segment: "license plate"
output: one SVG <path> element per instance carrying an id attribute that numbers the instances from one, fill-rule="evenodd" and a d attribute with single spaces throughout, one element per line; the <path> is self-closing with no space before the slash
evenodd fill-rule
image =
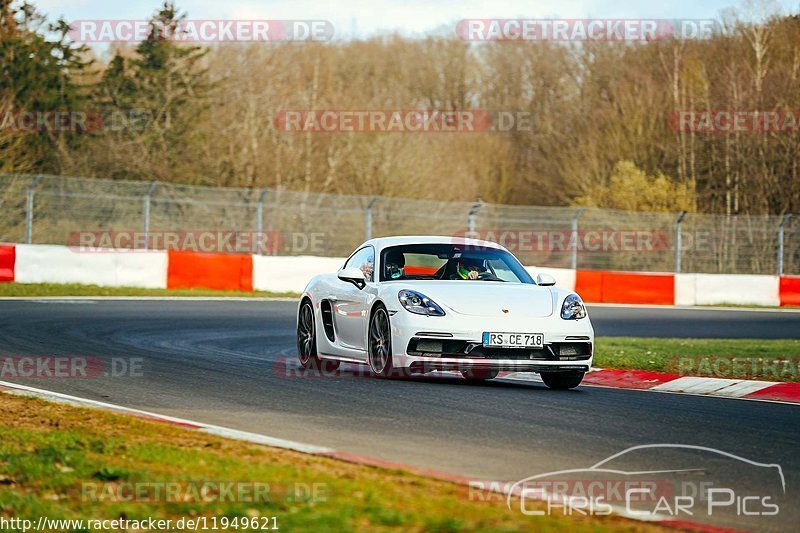
<path id="1" fill-rule="evenodd" d="M 516 333 L 494 332 L 483 332 L 483 346 L 488 347 L 511 348 L 542 348 L 544 345 L 544 335 L 541 333 Z"/>

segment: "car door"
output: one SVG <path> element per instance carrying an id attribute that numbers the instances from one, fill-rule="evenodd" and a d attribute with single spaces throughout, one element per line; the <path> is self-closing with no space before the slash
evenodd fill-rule
<path id="1" fill-rule="evenodd" d="M 350 282 L 339 280 L 332 304 L 334 325 L 339 342 L 343 347 L 366 352 L 365 339 L 367 307 L 371 299 L 372 291 L 369 290 L 374 280 L 375 252 L 373 246 L 367 246 L 358 250 L 348 259 L 343 268 L 359 267 L 364 273 L 367 287 L 360 289 Z"/>

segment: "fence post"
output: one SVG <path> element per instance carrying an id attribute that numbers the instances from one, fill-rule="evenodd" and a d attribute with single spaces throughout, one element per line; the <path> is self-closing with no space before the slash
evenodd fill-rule
<path id="1" fill-rule="evenodd" d="M 269 190 L 265 188 L 261 190 L 257 205 L 256 222 L 257 235 L 259 240 L 258 251 L 258 255 L 264 255 L 263 242 L 263 215 L 264 199 Z"/>
<path id="2" fill-rule="evenodd" d="M 681 225 L 686 215 L 687 215 L 687 211 L 682 211 L 679 215 L 676 221 L 675 248 L 675 273 L 681 273 L 681 250 L 682 246 L 681 231 Z"/>
<path id="3" fill-rule="evenodd" d="M 475 237 L 476 228 L 477 212 L 481 209 L 483 205 L 483 201 L 479 198 L 476 203 L 473 204 L 468 213 L 468 232 L 467 237 Z"/>
<path id="4" fill-rule="evenodd" d="M 371 198 L 371 199 L 366 208 L 365 217 L 365 240 L 370 240 L 372 237 L 372 210 L 374 205 L 380 200 L 380 196 L 375 196 Z"/>
<path id="5" fill-rule="evenodd" d="M 782 219 L 778 227 L 778 244 L 777 267 L 777 275 L 779 276 L 783 275 L 784 265 L 784 229 L 785 225 L 789 222 L 793 215 L 791 214 L 785 214 Z"/>
<path id="6" fill-rule="evenodd" d="M 143 199 L 144 205 L 144 242 L 145 250 L 149 250 L 149 237 L 150 215 L 150 211 L 151 197 L 159 183 L 158 181 L 152 181 L 148 189 L 148 190 Z"/>
<path id="7" fill-rule="evenodd" d="M 32 233 L 34 202 L 34 190 L 42 178 L 42 175 L 37 175 L 27 187 L 26 217 L 25 232 L 25 244 L 31 244 L 32 238 Z"/>
<path id="8" fill-rule="evenodd" d="M 585 212 L 586 208 L 579 208 L 573 217 L 571 221 L 571 240 L 574 245 L 571 254 L 571 269 L 576 271 L 578 263 L 578 221 L 581 216 Z"/>

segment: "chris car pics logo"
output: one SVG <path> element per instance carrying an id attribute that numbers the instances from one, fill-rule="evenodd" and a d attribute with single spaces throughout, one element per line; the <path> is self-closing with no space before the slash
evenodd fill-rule
<path id="1" fill-rule="evenodd" d="M 766 518 L 778 515 L 786 497 L 786 484 L 782 467 L 778 464 L 760 462 L 715 448 L 682 444 L 647 444 L 628 448 L 588 467 L 560 470 L 530 476 L 502 489 L 506 496 L 507 507 L 529 516 L 564 515 L 601 515 L 620 514 L 641 519 L 688 519 L 692 517 L 721 515 Z"/>

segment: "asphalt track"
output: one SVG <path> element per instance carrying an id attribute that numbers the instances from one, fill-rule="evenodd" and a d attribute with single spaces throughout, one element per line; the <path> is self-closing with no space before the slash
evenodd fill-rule
<path id="1" fill-rule="evenodd" d="M 782 404 L 587 387 L 562 392 L 547 390 L 542 384 L 501 381 L 473 385 L 456 378 L 417 378 L 405 380 L 377 380 L 345 368 L 335 377 L 299 376 L 295 369 L 294 303 L 254 301 L 15 301 L 0 301 L 0 354 L 6 356 L 86 355 L 109 361 L 141 359 L 141 375 L 87 379 L 3 379 L 49 390 L 404 463 L 484 479 L 513 481 L 535 474 L 589 466 L 631 446 L 656 443 L 676 443 L 716 448 L 760 463 L 779 464 L 787 481 L 779 516 L 741 518 L 728 508 L 709 516 L 678 517 L 730 527 L 778 531 L 793 529 L 800 517 L 795 505 L 800 487 L 800 458 L 796 452 L 800 436 L 800 407 Z M 800 313 L 607 307 L 589 309 L 598 335 L 701 337 L 796 338 L 800 335 Z M 702 479 L 736 488 L 738 494 L 773 494 L 777 486 L 773 471 L 703 453 L 654 451 L 639 451 L 626 458 L 625 469 L 697 468 Z"/>

